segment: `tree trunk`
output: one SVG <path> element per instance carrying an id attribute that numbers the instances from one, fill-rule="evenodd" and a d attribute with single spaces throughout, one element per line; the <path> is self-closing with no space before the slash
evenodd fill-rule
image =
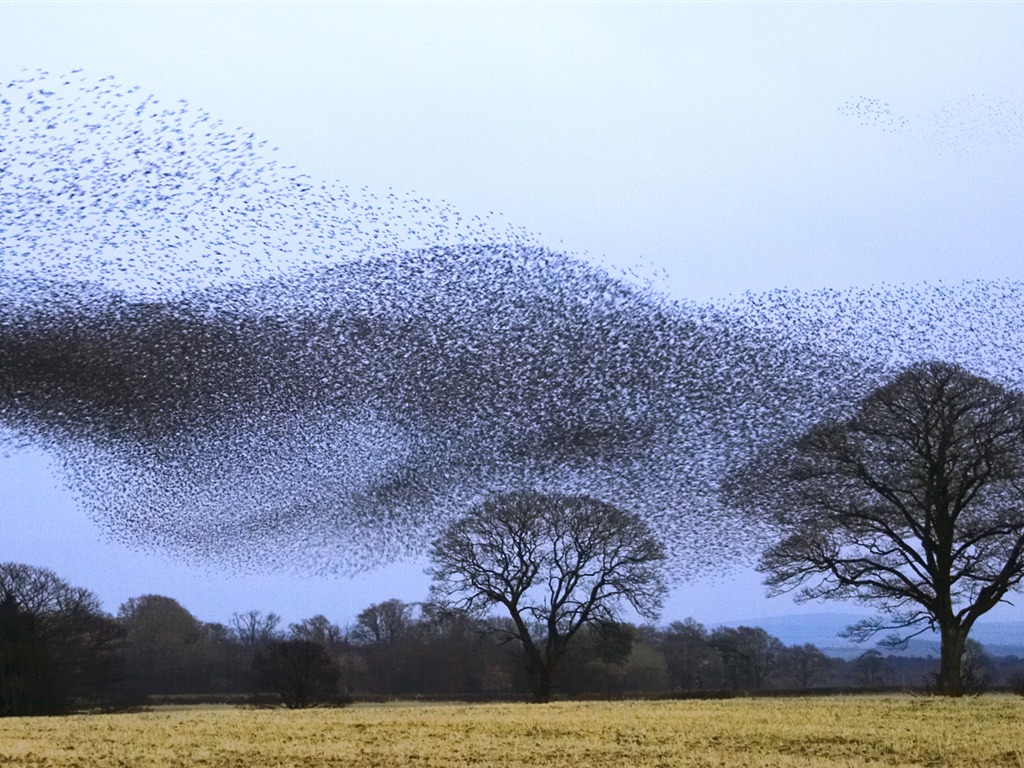
<path id="1" fill-rule="evenodd" d="M 551 701 L 552 679 L 556 658 L 552 658 L 549 651 L 546 655 L 536 646 L 526 631 L 525 624 L 517 621 L 521 631 L 520 638 L 524 652 L 526 667 L 536 703 L 547 703 Z"/>
<path id="2" fill-rule="evenodd" d="M 962 696 L 965 692 L 965 686 L 963 676 L 963 658 L 965 650 L 966 633 L 960 625 L 942 626 L 940 632 L 941 637 L 940 668 L 937 683 L 938 693 L 948 696 Z"/>
<path id="3" fill-rule="evenodd" d="M 548 703 L 551 701 L 552 689 L 552 667 L 548 664 L 541 663 L 533 672 L 532 676 L 534 699 L 535 703 Z"/>

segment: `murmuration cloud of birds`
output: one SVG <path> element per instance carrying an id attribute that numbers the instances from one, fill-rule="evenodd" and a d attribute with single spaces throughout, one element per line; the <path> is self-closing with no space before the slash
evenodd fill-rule
<path id="1" fill-rule="evenodd" d="M 866 128 L 892 134 L 917 133 L 937 151 L 970 156 L 985 148 L 1024 147 L 1024 101 L 979 93 L 965 95 L 948 101 L 935 108 L 909 115 L 880 99 L 863 95 L 845 100 L 837 109 L 840 114 Z"/>
<path id="2" fill-rule="evenodd" d="M 943 358 L 1015 386 L 1023 384 L 1021 285 L 1012 282 L 810 293 L 776 291 L 714 306 L 671 301 L 650 287 L 542 245 L 539 238 L 494 219 L 471 218 L 424 198 L 320 183 L 272 161 L 272 149 L 181 101 L 168 105 L 109 79 L 37 72 L 0 88 L 0 430 L 8 448 L 27 445 L 47 450 L 84 508 L 108 534 L 137 547 L 236 569 L 348 574 L 420 552 L 438 526 L 489 491 L 523 488 L 594 495 L 643 514 L 666 540 L 675 577 L 685 580 L 750 558 L 762 531 L 717 501 L 718 480 L 764 446 L 845 409 L 904 365 L 920 359 Z"/>

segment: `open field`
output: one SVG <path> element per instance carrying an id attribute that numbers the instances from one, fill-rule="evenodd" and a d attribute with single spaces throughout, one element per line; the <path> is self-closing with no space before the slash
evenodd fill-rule
<path id="1" fill-rule="evenodd" d="M 933 766 L 1024 767 L 1024 698 L 1004 696 L 954 700 L 894 696 L 698 701 L 553 703 L 549 705 L 503 704 L 445 705 L 359 705 L 343 710 L 258 710 L 229 707 L 167 708 L 136 714 L 0 720 L 0 766 L 204 766 L 211 768 L 254 766 L 333 766 L 355 768 L 374 766 L 572 766 L 578 768 L 637 766 Z"/>

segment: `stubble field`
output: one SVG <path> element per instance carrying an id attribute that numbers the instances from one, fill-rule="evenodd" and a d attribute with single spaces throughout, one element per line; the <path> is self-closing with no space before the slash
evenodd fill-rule
<path id="1" fill-rule="evenodd" d="M 211 768 L 262 766 L 421 766 L 572 766 L 578 768 L 637 766 L 817 766 L 933 766 L 1024 767 L 1024 699 L 1005 695 L 956 700 L 910 697 L 857 697 L 689 701 L 557 703 L 537 706 L 520 704 L 430 705 L 360 705 L 340 710 L 259 710 L 228 707 L 164 708 L 145 713 L 57 718 L 15 718 L 0 720 L 0 766 L 96 767 L 105 766 L 204 766 Z"/>

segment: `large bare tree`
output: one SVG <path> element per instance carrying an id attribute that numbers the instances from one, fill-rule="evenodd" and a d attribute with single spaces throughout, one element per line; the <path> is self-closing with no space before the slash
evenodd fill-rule
<path id="1" fill-rule="evenodd" d="M 121 672 L 119 660 L 123 636 L 116 622 L 102 612 L 98 598 L 87 589 L 72 586 L 49 569 L 11 562 L 0 563 L 0 717 L 13 716 L 66 714 L 76 707 L 111 706 L 123 703 L 115 682 Z"/>
<path id="2" fill-rule="evenodd" d="M 494 494 L 449 525 L 433 543 L 430 553 L 433 597 L 468 610 L 484 610 L 501 605 L 512 621 L 494 625 L 496 631 L 521 644 L 536 701 L 550 701 L 553 672 L 575 634 L 585 625 L 610 625 L 617 620 L 617 609 L 627 602 L 642 616 L 656 618 L 666 589 L 662 568 L 666 553 L 643 518 L 587 496 L 547 495 L 532 491 Z"/>
<path id="3" fill-rule="evenodd" d="M 880 614 L 847 630 L 854 639 L 864 640 L 880 631 L 891 630 L 890 640 L 899 642 L 931 629 L 941 636 L 941 656 L 937 690 L 952 696 L 965 692 L 963 659 L 968 635 L 977 620 L 1019 586 L 1024 572 L 1024 396 L 946 362 L 926 362 L 913 365 L 868 395 L 847 420 L 824 423 L 748 466 L 726 485 L 726 498 L 767 516 L 782 533 L 759 561 L 771 592 L 797 591 L 798 599 L 852 598 L 879 607 Z"/>

